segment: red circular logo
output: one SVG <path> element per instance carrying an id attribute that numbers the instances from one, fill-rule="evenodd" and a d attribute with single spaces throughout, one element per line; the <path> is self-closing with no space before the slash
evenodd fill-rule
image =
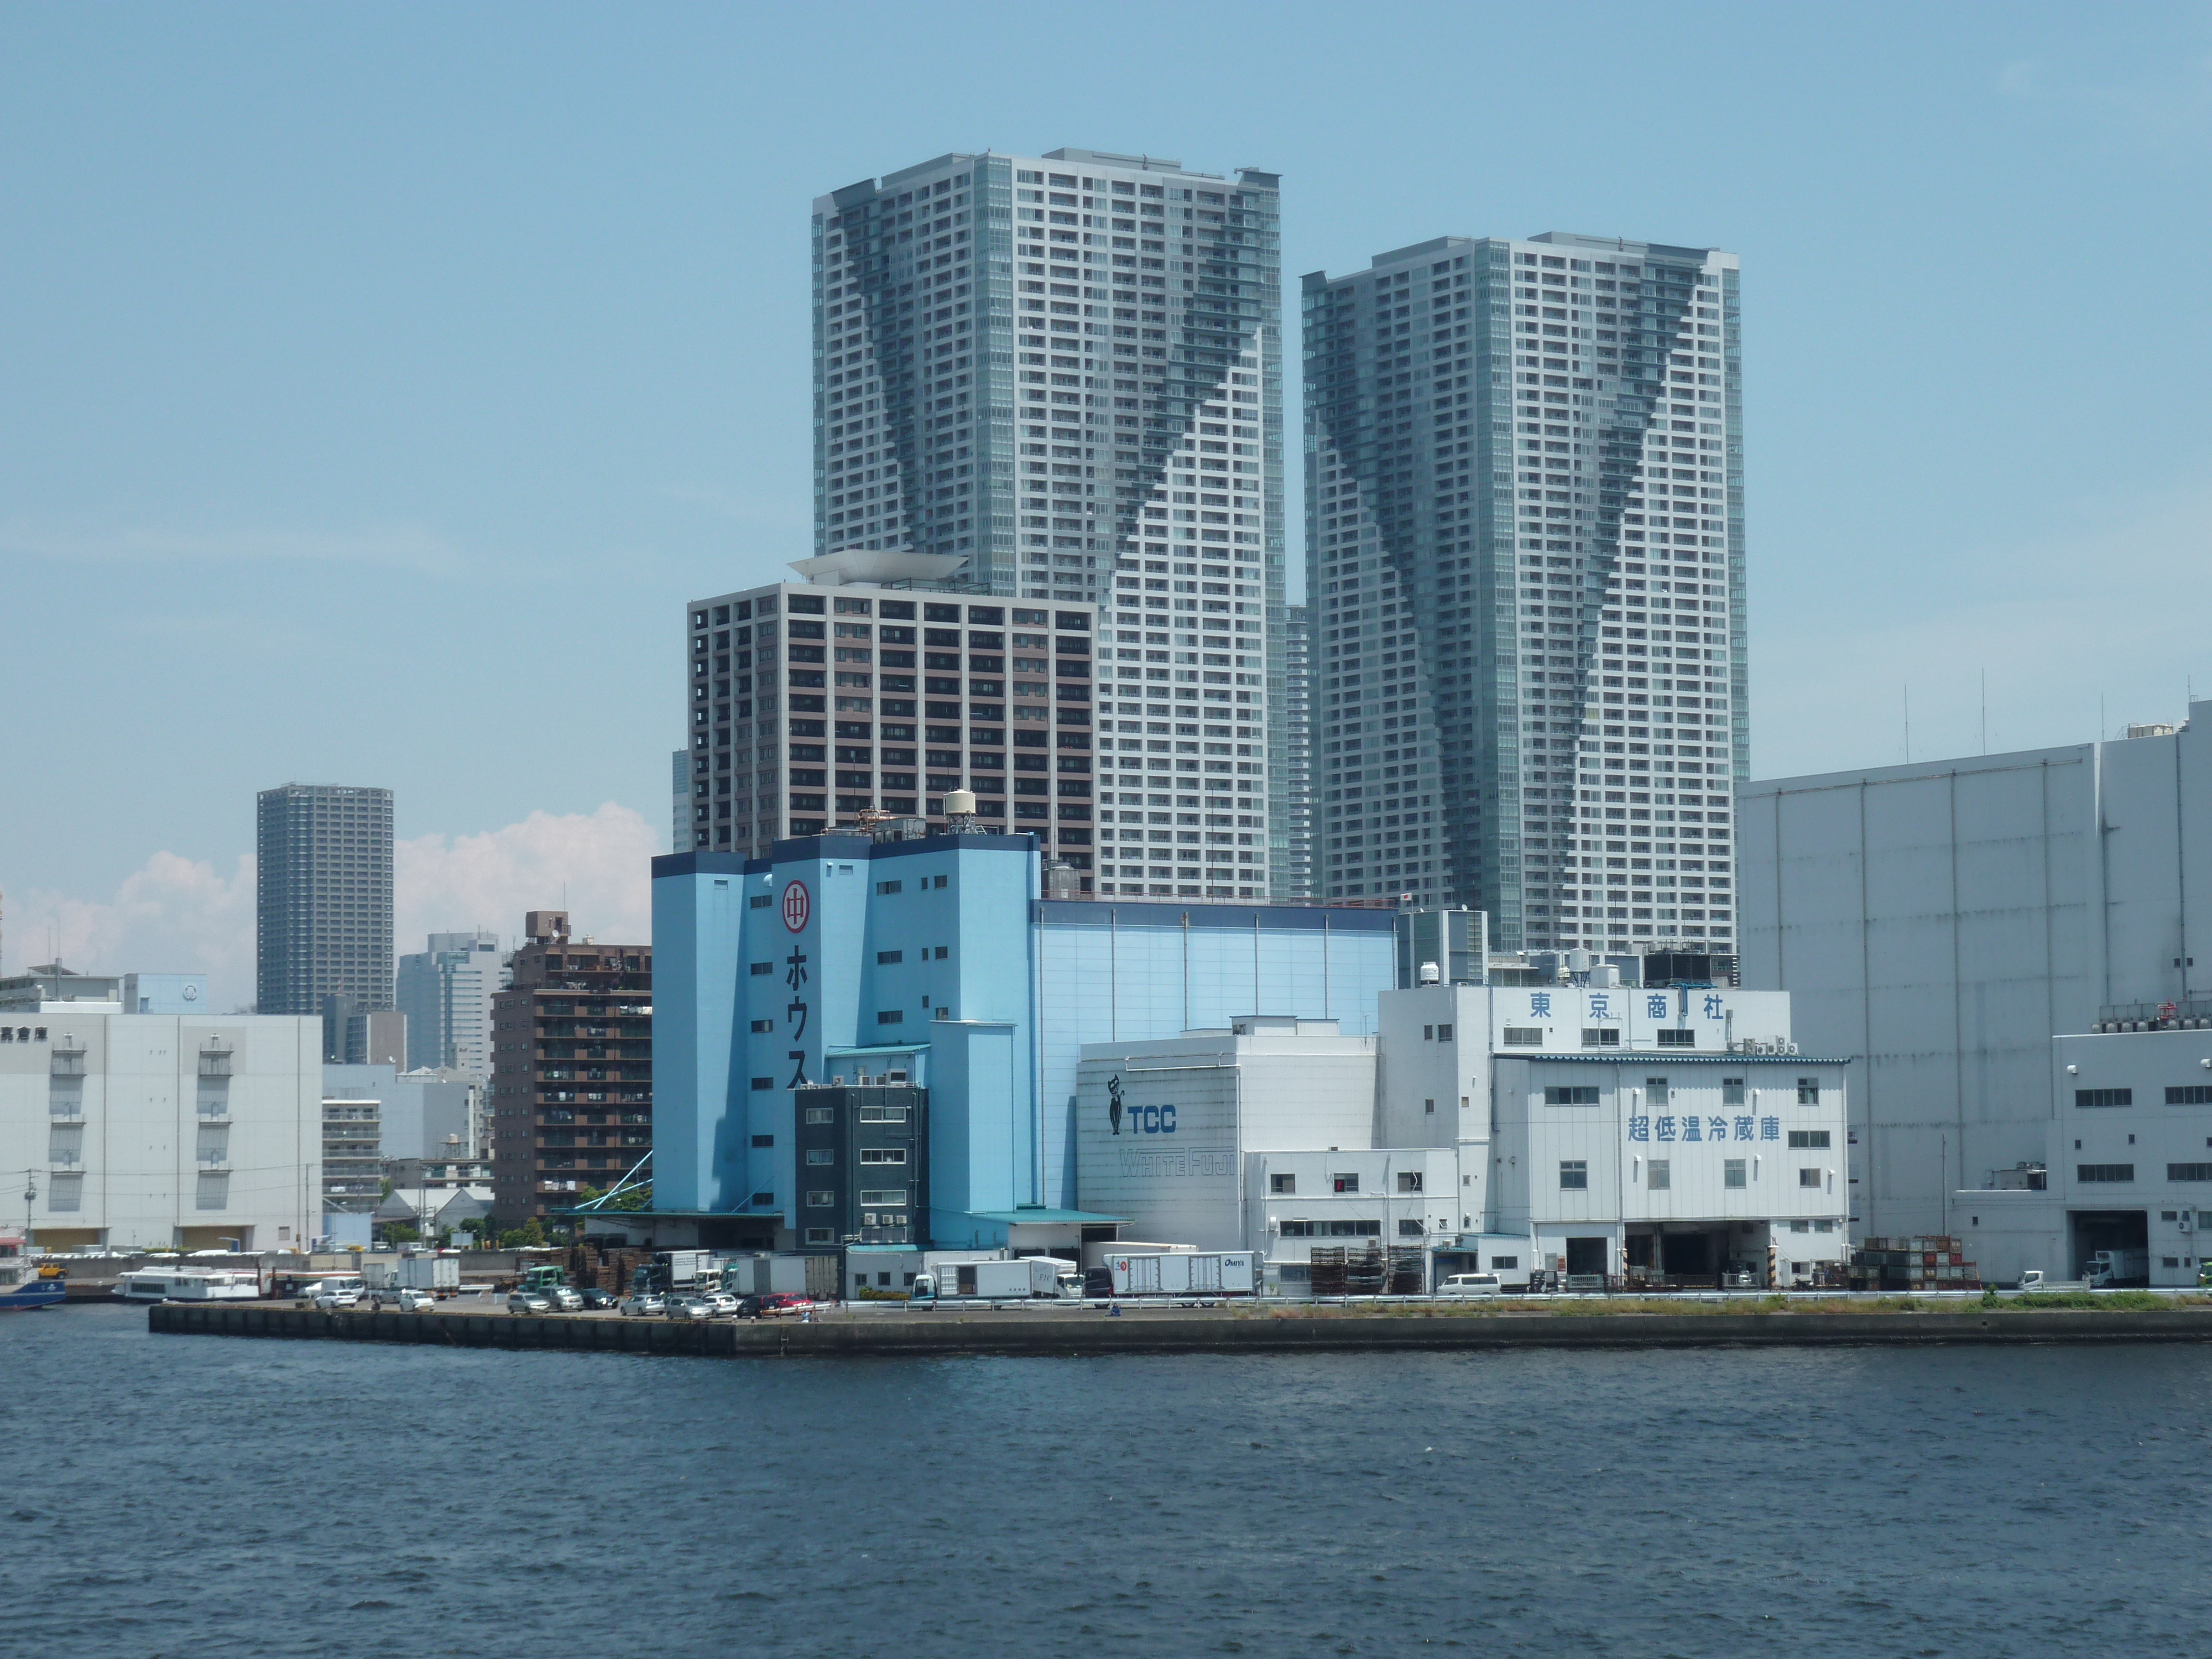
<path id="1" fill-rule="evenodd" d="M 781 902 L 782 915 L 787 930 L 794 933 L 802 932 L 807 925 L 811 913 L 811 903 L 808 890 L 803 883 L 794 880 L 787 884 L 782 895 Z"/>

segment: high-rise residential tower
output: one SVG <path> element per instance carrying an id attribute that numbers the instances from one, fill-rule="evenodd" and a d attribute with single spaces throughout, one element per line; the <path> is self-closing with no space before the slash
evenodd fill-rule
<path id="1" fill-rule="evenodd" d="M 1280 280 L 1278 176 L 1246 168 L 1232 181 L 1156 158 L 1062 149 L 1040 157 L 953 154 L 817 198 L 813 216 L 816 358 L 817 556 L 891 550 L 965 559 L 951 584 L 1007 599 L 1097 604 L 1100 611 L 1099 741 L 1133 771 L 1139 757 L 1214 758 L 1238 785 L 1234 805 L 1147 783 L 1101 812 L 1100 831 L 1147 842 L 1155 827 L 1194 830 L 1224 859 L 1190 882 L 1180 864 L 1164 865 L 1158 890 L 1252 885 L 1236 836 L 1256 836 L 1263 884 L 1267 836 L 1288 836 L 1276 774 L 1283 762 Z M 1100 890 L 1157 890 L 1146 863 Z"/>
<path id="2" fill-rule="evenodd" d="M 1394 896 L 1486 909 L 1499 948 L 1626 950 L 1666 939 L 1734 950 L 1732 786 L 1748 770 L 1738 260 L 1724 252 L 1554 234 L 1524 240 L 1444 238 L 1376 256 L 1367 271 L 1304 278 L 1309 598 L 1313 623 L 1315 876 L 1322 896 Z"/>
<path id="3" fill-rule="evenodd" d="M 1287 737 L 1282 775 L 1285 833 L 1279 838 L 1271 837 L 1271 884 L 1276 898 L 1310 897 L 1313 893 L 1310 714 L 1311 607 L 1305 605 L 1285 606 L 1283 662 L 1283 701 Z"/>
<path id="4" fill-rule="evenodd" d="M 392 793 L 386 789 L 289 784 L 258 795 L 257 856 L 258 1011 L 263 1013 L 343 1015 L 391 1010 L 393 1003 L 393 859 Z"/>

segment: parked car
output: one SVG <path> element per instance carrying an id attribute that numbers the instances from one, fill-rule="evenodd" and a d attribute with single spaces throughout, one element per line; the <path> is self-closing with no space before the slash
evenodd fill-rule
<path id="1" fill-rule="evenodd" d="M 743 1319 L 758 1319 L 762 1315 L 762 1298 L 756 1295 L 746 1295 L 735 1297 L 737 1305 L 732 1316 Z"/>
<path id="2" fill-rule="evenodd" d="M 328 1286 L 319 1290 L 314 1297 L 314 1304 L 318 1309 L 327 1311 L 355 1309 L 362 1300 L 362 1292 L 359 1288 L 349 1285 Z"/>
<path id="3" fill-rule="evenodd" d="M 580 1311 L 585 1306 L 582 1293 L 574 1287 L 563 1284 L 546 1286 L 539 1292 L 549 1299 L 556 1311 L 566 1312 Z"/>
<path id="4" fill-rule="evenodd" d="M 543 1291 L 536 1290 L 518 1290 L 510 1293 L 507 1301 L 507 1310 L 512 1315 L 543 1315 L 553 1312 L 553 1304 Z"/>
<path id="5" fill-rule="evenodd" d="M 1494 1297 L 1502 1294 L 1502 1285 L 1497 1274 L 1486 1273 L 1450 1274 L 1438 1289 L 1437 1295 L 1446 1297 Z"/>
<path id="6" fill-rule="evenodd" d="M 734 1317 L 738 1309 L 738 1298 L 733 1294 L 720 1291 L 702 1292 L 700 1298 L 708 1304 L 710 1310 L 708 1317 Z"/>
<path id="7" fill-rule="evenodd" d="M 585 1310 L 605 1311 L 616 1310 L 619 1305 L 619 1299 L 611 1292 L 594 1287 L 588 1287 L 581 1291 L 581 1305 Z"/>
<path id="8" fill-rule="evenodd" d="M 372 1308 L 380 1310 L 388 1307 L 404 1313 L 434 1310 L 436 1298 L 431 1291 L 416 1287 L 380 1290 L 372 1294 L 370 1300 Z"/>
<path id="9" fill-rule="evenodd" d="M 792 1293 L 768 1293 L 758 1297 L 759 1309 L 758 1316 L 767 1317 L 799 1315 L 811 1309 L 815 1304 L 806 1297 Z"/>
<path id="10" fill-rule="evenodd" d="M 665 1316 L 672 1320 L 706 1320 L 713 1316 L 712 1305 L 702 1297 L 687 1293 L 678 1293 L 667 1297 L 665 1305 Z"/>
<path id="11" fill-rule="evenodd" d="M 633 1316 L 661 1316 L 666 1312 L 664 1297 L 656 1292 L 643 1292 L 622 1298 L 617 1305 L 623 1315 Z"/>

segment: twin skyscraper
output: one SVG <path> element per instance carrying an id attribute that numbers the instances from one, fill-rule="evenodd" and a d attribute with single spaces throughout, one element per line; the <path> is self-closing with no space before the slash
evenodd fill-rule
<path id="1" fill-rule="evenodd" d="M 1723 252 L 1553 233 L 1525 240 L 1445 237 L 1386 252 L 1350 276 L 1307 275 L 1300 290 L 1306 605 L 1287 604 L 1279 177 L 1203 174 L 1163 158 L 1063 149 L 1041 156 L 952 154 L 818 198 L 813 213 L 817 581 L 916 581 L 1040 619 L 1018 642 L 1092 620 L 1095 725 L 1067 684 L 1032 736 L 1054 744 L 1049 848 L 1097 896 L 1363 899 L 1482 908 L 1500 949 L 1734 948 L 1732 794 L 1748 763 L 1738 261 Z M 902 723 L 914 750 L 841 742 L 833 811 L 829 754 L 797 796 L 802 759 L 779 728 L 765 766 L 734 767 L 743 847 L 867 805 L 940 814 L 945 789 L 994 787 L 1012 691 L 1050 698 L 1042 643 L 984 683 L 990 699 L 941 720 L 943 743 Z M 693 638 L 694 775 L 679 780 L 679 845 L 713 846 L 708 744 L 727 740 L 708 712 L 714 645 Z M 836 684 L 857 707 L 884 665 L 854 658 Z M 940 686 L 964 672 L 945 641 Z"/>

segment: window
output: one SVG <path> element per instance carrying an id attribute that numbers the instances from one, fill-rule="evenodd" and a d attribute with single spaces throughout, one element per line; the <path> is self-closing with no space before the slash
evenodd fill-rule
<path id="1" fill-rule="evenodd" d="M 1671 1190 L 1671 1159 L 1655 1158 L 1649 1161 L 1646 1167 L 1646 1186 L 1649 1190 Z"/>
<path id="2" fill-rule="evenodd" d="M 1326 1235 L 1334 1237 L 1378 1237 L 1382 1235 L 1380 1220 L 1338 1220 L 1326 1224 Z"/>
<path id="3" fill-rule="evenodd" d="M 1282 1173 L 1271 1173 L 1269 1178 L 1269 1192 L 1278 1194 L 1294 1194 L 1296 1191 L 1296 1178 L 1294 1174 Z"/>
<path id="4" fill-rule="evenodd" d="M 219 1211 L 227 1208 L 229 1176 L 227 1172 L 202 1172 L 197 1176 L 196 1208 L 201 1211 Z"/>
<path id="5" fill-rule="evenodd" d="M 775 1087 L 774 1077 L 754 1077 L 750 1079 L 750 1089 L 755 1091 L 771 1091 Z"/>
<path id="6" fill-rule="evenodd" d="M 1419 1171 L 1401 1171 L 1396 1176 L 1396 1189 L 1401 1194 L 1418 1194 L 1423 1191 L 1424 1174 Z"/>
<path id="7" fill-rule="evenodd" d="M 1582 1033 L 1583 1046 L 1586 1048 L 1620 1046 L 1621 1031 L 1617 1028 L 1585 1028 Z"/>
<path id="8" fill-rule="evenodd" d="M 2167 1180 L 2172 1182 L 2212 1182 L 2212 1164 L 2195 1163 L 2178 1163 L 2167 1164 Z"/>
<path id="9" fill-rule="evenodd" d="M 749 908 L 757 909 L 769 908 L 774 901 L 772 896 L 765 894 L 750 896 L 748 901 Z"/>
<path id="10" fill-rule="evenodd" d="M 2126 1088 L 2115 1089 L 2079 1089 L 2075 1091 L 2075 1106 L 2081 1109 L 2126 1107 L 2132 1105 L 2132 1090 Z"/>
<path id="11" fill-rule="evenodd" d="M 1333 1189 L 1337 1194 L 1357 1194 L 1359 1190 L 1359 1176 L 1356 1173 L 1343 1173 L 1332 1176 Z"/>
<path id="12" fill-rule="evenodd" d="M 1788 1133 L 1787 1145 L 1793 1149 L 1826 1149 L 1831 1146 L 1831 1132 L 1824 1130 L 1792 1130 Z"/>
<path id="13" fill-rule="evenodd" d="M 1517 1027 L 1509 1025 L 1504 1028 L 1502 1041 L 1504 1046 L 1541 1046 L 1545 1035 L 1543 1028 Z"/>
<path id="14" fill-rule="evenodd" d="M 1656 1108 L 1668 1103 L 1669 1093 L 1668 1079 L 1662 1077 L 1647 1077 L 1644 1081 L 1648 1103 Z"/>
<path id="15" fill-rule="evenodd" d="M 1798 1184 L 1801 1188 L 1819 1189 L 1822 1184 L 1821 1171 L 1816 1168 L 1801 1168 L 1798 1171 Z"/>
<path id="16" fill-rule="evenodd" d="M 750 974 L 754 976 L 768 976 L 773 973 L 774 966 L 771 962 L 756 962 L 749 965 Z"/>
<path id="17" fill-rule="evenodd" d="M 1693 1047 L 1695 1041 L 1695 1032 L 1690 1030 L 1660 1029 L 1656 1034 L 1658 1046 Z"/>
<path id="18" fill-rule="evenodd" d="M 2167 1086 L 2165 1091 L 2165 1099 L 2166 1104 L 2203 1104 L 2212 1103 L 2212 1086 L 2202 1085 Z"/>
<path id="19" fill-rule="evenodd" d="M 810 1227 L 805 1230 L 806 1242 L 810 1244 L 830 1244 L 834 1243 L 834 1229 L 826 1227 Z"/>
<path id="20" fill-rule="evenodd" d="M 1559 1186 L 1562 1190 L 1588 1190 L 1588 1171 L 1586 1160 L 1561 1161 L 1559 1167 Z"/>
<path id="21" fill-rule="evenodd" d="M 862 1189 L 858 1195 L 860 1203 L 864 1206 L 879 1207 L 904 1206 L 908 1196 L 905 1188 L 889 1189 Z"/>
<path id="22" fill-rule="evenodd" d="M 1401 1237 L 1420 1237 L 1424 1233 L 1424 1224 L 1419 1218 L 1401 1218 L 1397 1224 L 1397 1231 Z"/>
<path id="23" fill-rule="evenodd" d="M 49 1176 L 46 1192 L 46 1206 L 50 1213 L 74 1213 L 82 1211 L 84 1176 L 81 1173 L 55 1173 Z"/>
<path id="24" fill-rule="evenodd" d="M 2086 1184 L 2106 1183 L 2132 1183 L 2135 1178 L 2133 1164 L 2085 1164 L 2077 1165 L 2077 1182 Z"/>
<path id="25" fill-rule="evenodd" d="M 829 1125 L 835 1123 L 835 1108 L 822 1106 L 810 1106 L 805 1109 L 805 1121 L 811 1125 Z M 768 1143 L 772 1145 L 772 1137 L 768 1137 Z M 757 1139 L 755 1144 L 762 1144 Z"/>
<path id="26" fill-rule="evenodd" d="M 750 1022 L 750 1030 L 755 1034 L 772 1033 L 774 1027 L 774 1019 L 757 1019 Z"/>
<path id="27" fill-rule="evenodd" d="M 1741 1105 L 1745 1103 L 1745 1081 L 1742 1078 L 1723 1079 L 1723 1104 Z"/>
<path id="28" fill-rule="evenodd" d="M 835 1162 L 835 1151 L 830 1148 L 808 1148 L 805 1156 L 806 1165 L 818 1167 L 833 1165 Z"/>
<path id="29" fill-rule="evenodd" d="M 833 1189 L 811 1189 L 807 1191 L 805 1201 L 808 1207 L 835 1207 L 836 1195 Z"/>
<path id="30" fill-rule="evenodd" d="M 1440 1042 L 1453 1042 L 1453 1026 L 1449 1024 L 1441 1024 L 1437 1028 L 1437 1039 Z"/>
<path id="31" fill-rule="evenodd" d="M 902 963 L 902 950 L 879 951 L 875 957 L 878 965 L 889 965 Z"/>
<path id="32" fill-rule="evenodd" d="M 878 1011 L 877 1020 L 879 1026 L 896 1025 L 902 1023 L 903 1016 L 902 1011 Z"/>
<path id="33" fill-rule="evenodd" d="M 1285 1237 L 1310 1237 L 1314 1236 L 1314 1224 L 1310 1219 L 1283 1220 L 1279 1224 L 1279 1233 Z"/>
<path id="34" fill-rule="evenodd" d="M 772 1133 L 753 1134 L 750 1139 L 750 1144 L 753 1148 L 772 1148 L 775 1144 L 775 1138 Z M 810 1121 L 813 1121 L 815 1111 L 821 1109 L 809 1109 L 808 1116 Z"/>
<path id="35" fill-rule="evenodd" d="M 1724 1188 L 1744 1188 L 1747 1185 L 1747 1160 L 1740 1158 L 1724 1160 Z"/>
<path id="36" fill-rule="evenodd" d="M 1801 1078 L 1797 1080 L 1797 1092 L 1798 1103 L 1802 1105 L 1818 1105 L 1820 1099 L 1820 1085 L 1816 1078 Z"/>
<path id="37" fill-rule="evenodd" d="M 1545 1104 L 1549 1105 L 1595 1105 L 1599 1103 L 1599 1091 L 1595 1085 L 1582 1085 L 1566 1086 L 1554 1085 L 1545 1088 Z"/>
<path id="38" fill-rule="evenodd" d="M 902 891 L 902 880 L 884 880 L 875 883 L 875 891 L 878 896 L 896 894 Z"/>
<path id="39" fill-rule="evenodd" d="M 1494 1255 L 1490 1258 L 1489 1266 L 1492 1270 L 1511 1269 L 1517 1269 L 1517 1255 Z"/>
<path id="40" fill-rule="evenodd" d="M 751 1194 L 750 1203 L 756 1207 L 763 1207 L 771 1206 L 775 1202 L 775 1194 L 771 1191 L 757 1191 Z"/>
<path id="41" fill-rule="evenodd" d="M 904 1165 L 907 1162 L 907 1151 L 903 1148 L 863 1148 L 860 1153 L 860 1162 L 864 1165 Z"/>

